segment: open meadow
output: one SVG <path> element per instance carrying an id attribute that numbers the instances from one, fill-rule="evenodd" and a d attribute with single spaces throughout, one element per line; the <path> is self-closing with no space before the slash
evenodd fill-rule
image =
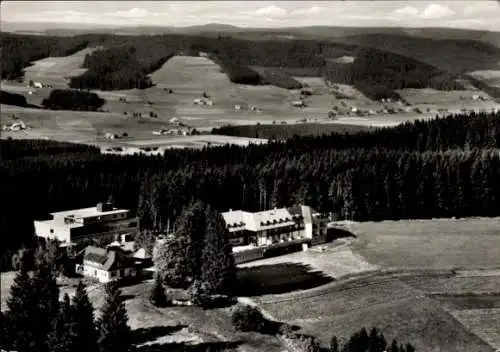
<path id="1" fill-rule="evenodd" d="M 400 342 L 411 341 L 419 351 L 493 351 L 500 346 L 499 322 L 500 316 L 500 218 L 482 219 L 447 219 L 412 221 L 394 221 L 351 223 L 345 226 L 355 237 L 336 240 L 323 251 L 311 250 L 262 260 L 241 265 L 243 271 L 241 275 L 251 275 L 252 281 L 258 281 L 258 273 L 262 282 L 275 283 L 276 279 L 265 274 L 277 267 L 281 268 L 281 276 L 296 276 L 296 265 L 304 265 L 312 276 L 317 278 L 325 275 L 333 280 L 328 282 L 318 279 L 316 285 L 312 284 L 310 277 L 302 289 L 295 289 L 299 285 L 269 288 L 259 295 L 249 293 L 252 299 L 270 316 L 278 320 L 301 326 L 303 332 L 317 336 L 325 345 L 334 333 L 341 338 L 345 338 L 360 328 L 381 327 L 387 339 L 397 338 Z"/>
<path id="2" fill-rule="evenodd" d="M 312 90 L 312 95 L 302 97 L 306 107 L 292 107 L 292 101 L 300 99 L 300 90 L 289 90 L 268 85 L 264 86 L 241 85 L 232 83 L 218 65 L 206 57 L 174 56 L 150 76 L 154 84 L 151 88 L 113 91 L 93 91 L 106 100 L 101 112 L 83 112 L 42 110 L 2 105 L 2 123 L 12 122 L 12 115 L 17 116 L 30 127 L 27 131 L 3 133 L 3 137 L 24 138 L 45 138 L 74 141 L 119 144 L 124 141 L 104 141 L 104 135 L 108 133 L 120 135 L 126 133 L 135 140 L 152 139 L 152 130 L 174 127 L 169 120 L 174 117 L 188 126 L 202 130 L 229 124 L 277 124 L 320 123 L 367 126 L 392 126 L 408 120 L 433 118 L 439 109 L 446 109 L 450 112 L 458 112 L 461 108 L 489 109 L 500 106 L 493 100 L 481 101 L 472 99 L 477 90 L 458 92 L 441 92 L 430 89 L 405 89 L 399 93 L 413 105 L 421 108 L 423 112 L 376 113 L 382 109 L 394 105 L 372 101 L 352 86 L 340 84 L 327 85 L 322 77 L 292 77 Z M 31 80 L 53 85 L 53 88 L 65 88 L 69 78 L 85 72 L 80 67 L 86 54 L 97 49 L 87 48 L 67 57 L 50 57 L 36 61 L 25 70 L 25 82 Z M 19 83 L 2 81 L 2 90 L 24 95 L 28 103 L 39 106 L 44 98 L 48 97 L 52 88 L 33 89 Z M 367 116 L 348 116 L 346 111 L 352 108 L 370 110 L 374 113 Z M 340 113 L 333 119 L 328 118 L 328 112 L 336 106 L 345 112 Z M 194 100 L 203 98 L 204 94 L 214 105 L 195 104 Z"/>

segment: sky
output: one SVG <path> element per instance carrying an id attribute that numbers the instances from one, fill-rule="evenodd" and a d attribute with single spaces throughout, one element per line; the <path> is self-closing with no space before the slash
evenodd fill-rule
<path id="1" fill-rule="evenodd" d="M 500 1 L 491 0 L 469 1 L 471 0 L 447 1 L 396 1 L 272 1 L 17 1 L 1 1 L 1 20 L 8 22 L 27 22 L 66 23 L 101 26 L 134 26 L 138 25 L 167 26 L 182 26 L 201 25 L 209 23 L 221 23 L 245 27 L 285 27 L 323 25 L 338 26 L 357 26 L 442 27 L 495 30 L 500 31 Z"/>

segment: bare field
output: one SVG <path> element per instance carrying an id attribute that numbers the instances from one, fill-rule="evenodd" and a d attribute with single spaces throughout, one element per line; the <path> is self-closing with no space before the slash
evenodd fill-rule
<path id="1" fill-rule="evenodd" d="M 491 309 L 473 309 L 452 311 L 451 314 L 463 324 L 467 328 L 488 343 L 495 349 L 500 349 L 500 308 L 495 308 Z"/>
<path id="2" fill-rule="evenodd" d="M 352 252 L 350 248 L 345 243 L 337 247 L 336 243 L 328 244 L 326 250 L 322 252 L 317 252 L 314 248 L 308 251 L 297 252 L 272 258 L 268 258 L 243 264 L 239 267 L 250 267 L 264 265 L 272 265 L 288 263 L 299 263 L 311 266 L 313 270 L 318 270 L 327 275 L 333 278 L 337 278 L 353 274 L 369 271 L 377 270 L 379 267 L 368 263 L 360 256 Z"/>
<path id="3" fill-rule="evenodd" d="M 464 219 L 454 220 L 448 219 L 405 221 L 393 221 L 353 223 L 349 230 L 358 237 L 359 241 L 353 245 L 353 250 L 365 258 L 369 263 L 386 268 L 433 269 L 461 268 L 474 269 L 483 269 L 500 268 L 500 218 Z"/>

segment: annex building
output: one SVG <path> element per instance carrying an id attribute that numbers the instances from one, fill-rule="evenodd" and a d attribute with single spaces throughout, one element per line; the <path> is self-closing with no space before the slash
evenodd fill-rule
<path id="1" fill-rule="evenodd" d="M 237 263 L 246 262 L 263 258 L 269 251 L 280 249 L 307 248 L 312 245 L 326 242 L 328 217 L 315 211 L 311 207 L 304 205 L 300 205 L 292 207 L 275 209 L 257 212 L 250 212 L 239 210 L 232 210 L 222 213 L 223 218 L 230 234 L 230 241 L 233 247 L 233 254 Z"/>
<path id="2" fill-rule="evenodd" d="M 116 239 L 124 235 L 132 234 L 136 232 L 138 226 L 138 222 L 136 218 L 131 216 L 129 210 L 116 208 L 110 203 L 99 203 L 93 207 L 50 213 L 53 219 L 40 221 L 34 221 L 35 232 L 37 236 L 49 239 L 56 239 L 64 243 L 69 244 L 95 237 L 107 237 L 111 239 Z"/>

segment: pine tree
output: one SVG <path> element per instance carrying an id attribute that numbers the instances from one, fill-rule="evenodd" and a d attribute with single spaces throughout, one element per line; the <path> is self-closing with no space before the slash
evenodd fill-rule
<path id="1" fill-rule="evenodd" d="M 111 282 L 105 285 L 106 296 L 106 300 L 102 310 L 101 316 L 98 321 L 98 341 L 100 352 L 116 352 L 114 351 L 126 352 L 131 349 L 131 330 L 128 324 L 128 318 L 126 310 L 120 290 L 116 282 Z"/>
<path id="2" fill-rule="evenodd" d="M 74 348 L 74 352 L 78 352 L 97 351 L 97 333 L 94 318 L 94 309 L 88 297 L 84 284 L 80 282 L 77 287 L 73 300 L 73 305 L 72 310 L 74 325 L 73 325 L 75 341 Z"/>
<path id="3" fill-rule="evenodd" d="M 336 336 L 333 336 L 330 342 L 330 352 L 340 352 L 339 345 L 338 341 Z"/>
<path id="4" fill-rule="evenodd" d="M 389 347 L 388 352 L 399 352 L 399 348 L 396 340 L 394 339 L 392 342 L 391 346 Z"/>
<path id="5" fill-rule="evenodd" d="M 149 299 L 151 303 L 155 306 L 159 307 L 163 307 L 167 306 L 168 302 L 164 287 L 163 287 L 160 276 L 156 275 L 155 281 L 152 288 Z"/>
<path id="6" fill-rule="evenodd" d="M 33 318 L 37 316 L 37 310 L 36 306 L 37 300 L 35 294 L 32 280 L 28 274 L 25 265 L 21 264 L 20 272 L 19 270 L 10 289 L 10 295 L 7 300 L 10 343 L 13 349 L 19 352 L 24 352 L 33 351 L 36 346 L 34 337 L 37 329 L 36 322 Z"/>
<path id="7" fill-rule="evenodd" d="M 58 315 L 53 322 L 52 327 L 52 331 L 49 332 L 48 337 L 48 351 L 53 352 L 73 352 L 75 349 L 74 323 L 71 304 L 69 296 L 65 294 L 64 298 L 59 311 Z"/>
<path id="8" fill-rule="evenodd" d="M 192 274 L 189 247 L 190 240 L 184 232 L 177 232 L 161 243 L 157 245 L 153 258 L 158 274 L 164 283 L 172 287 L 183 287 L 187 280 L 187 278 L 192 276 Z"/>
<path id="9" fill-rule="evenodd" d="M 415 352 L 415 349 L 413 345 L 409 343 L 407 343 L 406 346 L 406 352 Z"/>
<path id="10" fill-rule="evenodd" d="M 33 342 L 37 345 L 37 351 L 41 352 L 48 351 L 47 338 L 53 323 L 59 312 L 59 288 L 56 282 L 52 269 L 46 265 L 42 265 L 37 268 L 33 277 L 33 292 L 36 296 L 37 321 L 36 319 L 37 327 Z"/>
<path id="11" fill-rule="evenodd" d="M 204 246 L 202 256 L 202 281 L 206 283 L 209 289 L 212 293 L 227 294 L 231 291 L 236 275 L 234 259 L 232 255 L 228 237 L 228 232 L 221 214 L 207 207 L 206 217 L 207 219 L 207 226 Z"/>

